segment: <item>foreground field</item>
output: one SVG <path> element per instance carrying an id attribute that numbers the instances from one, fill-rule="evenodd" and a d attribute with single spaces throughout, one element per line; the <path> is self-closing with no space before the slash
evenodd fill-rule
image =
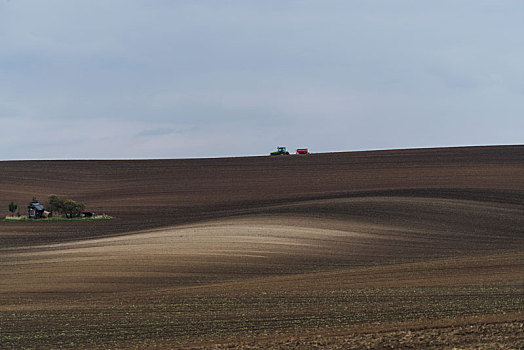
<path id="1" fill-rule="evenodd" d="M 346 153 L 277 158 L 265 157 L 209 160 L 84 162 L 0 162 L 0 204 L 33 196 L 63 195 L 88 202 L 95 210 L 116 216 L 112 221 L 69 223 L 0 223 L 0 348 L 100 348 L 143 347 L 292 348 L 315 347 L 327 348 L 434 347 L 516 348 L 524 342 L 524 162 L 524 146 Z M 38 168 L 46 186 L 35 186 L 30 175 Z"/>
<path id="2" fill-rule="evenodd" d="M 409 334 L 419 334 L 415 340 L 421 344 L 438 347 L 444 342 L 449 345 L 480 344 L 503 344 L 509 348 L 523 342 L 522 323 L 522 282 L 524 253 L 492 255 L 481 258 L 458 258 L 364 268 L 349 269 L 276 277 L 256 278 L 242 281 L 129 292 L 123 288 L 117 293 L 96 293 L 78 288 L 75 292 L 58 290 L 35 293 L 19 293 L 2 307 L 2 342 L 5 347 L 33 346 L 92 347 L 143 347 L 214 346 L 218 344 L 240 347 L 253 346 L 296 347 L 332 342 L 339 345 L 349 341 L 360 346 L 374 342 L 394 343 L 399 340 L 409 343 Z"/>

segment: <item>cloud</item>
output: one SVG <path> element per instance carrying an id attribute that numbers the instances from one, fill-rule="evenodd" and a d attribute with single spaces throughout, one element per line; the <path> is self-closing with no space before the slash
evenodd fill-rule
<path id="1" fill-rule="evenodd" d="M 172 129 L 164 129 L 160 128 L 158 129 L 151 129 L 143 130 L 136 134 L 137 137 L 145 137 L 156 136 L 173 134 L 175 131 Z"/>

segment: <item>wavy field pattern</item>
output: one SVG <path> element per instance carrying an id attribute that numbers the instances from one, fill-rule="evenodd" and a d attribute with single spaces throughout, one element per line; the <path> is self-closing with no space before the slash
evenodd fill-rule
<path id="1" fill-rule="evenodd" d="M 524 150 L 524 146 L 503 146 L 320 154 L 305 156 L 143 161 L 29 161 L 0 163 L 0 205 L 5 208 L 12 199 L 20 203 L 54 194 L 84 201 L 91 209 L 115 216 L 114 220 L 96 222 L 46 223 L 0 223 L 0 348 L 45 347 L 85 348 L 146 347 L 156 348 L 195 347 L 326 348 L 410 346 L 430 348 L 516 346 L 524 341 Z"/>

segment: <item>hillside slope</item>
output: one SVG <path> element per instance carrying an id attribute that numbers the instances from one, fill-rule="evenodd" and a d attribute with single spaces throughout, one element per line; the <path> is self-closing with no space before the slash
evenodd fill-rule
<path id="1" fill-rule="evenodd" d="M 230 158 L 216 159 L 112 161 L 34 161 L 0 162 L 0 206 L 7 213 L 7 204 L 12 200 L 18 203 L 22 212 L 33 196 L 44 201 L 51 193 L 85 202 L 89 209 L 114 215 L 115 220 L 90 224 L 47 224 L 43 225 L 3 223 L 0 227 L 0 246 L 7 246 L 66 241 L 80 238 L 97 237 L 222 217 L 242 213 L 268 205 L 292 203 L 305 200 L 354 197 L 395 196 L 466 199 L 516 204 L 524 204 L 524 146 L 498 146 L 489 147 L 449 148 L 315 154 L 307 156 Z"/>
<path id="2" fill-rule="evenodd" d="M 370 348 L 411 346 L 416 348 L 515 347 L 523 342 L 524 298 L 524 146 L 502 146 L 319 154 L 307 156 L 131 161 L 36 161 L 0 162 L 0 206 L 5 207 L 13 199 L 21 205 L 35 196 L 41 199 L 53 194 L 84 201 L 91 209 L 115 216 L 114 220 L 91 222 L 0 222 L 0 348 L 176 348 L 181 347 L 254 348 Z"/>

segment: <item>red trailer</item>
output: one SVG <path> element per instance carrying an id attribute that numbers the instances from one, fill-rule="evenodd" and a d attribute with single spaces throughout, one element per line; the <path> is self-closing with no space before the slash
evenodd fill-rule
<path id="1" fill-rule="evenodd" d="M 301 148 L 303 149 L 298 149 L 296 150 L 296 154 L 309 154 L 309 152 L 307 148 Z"/>

